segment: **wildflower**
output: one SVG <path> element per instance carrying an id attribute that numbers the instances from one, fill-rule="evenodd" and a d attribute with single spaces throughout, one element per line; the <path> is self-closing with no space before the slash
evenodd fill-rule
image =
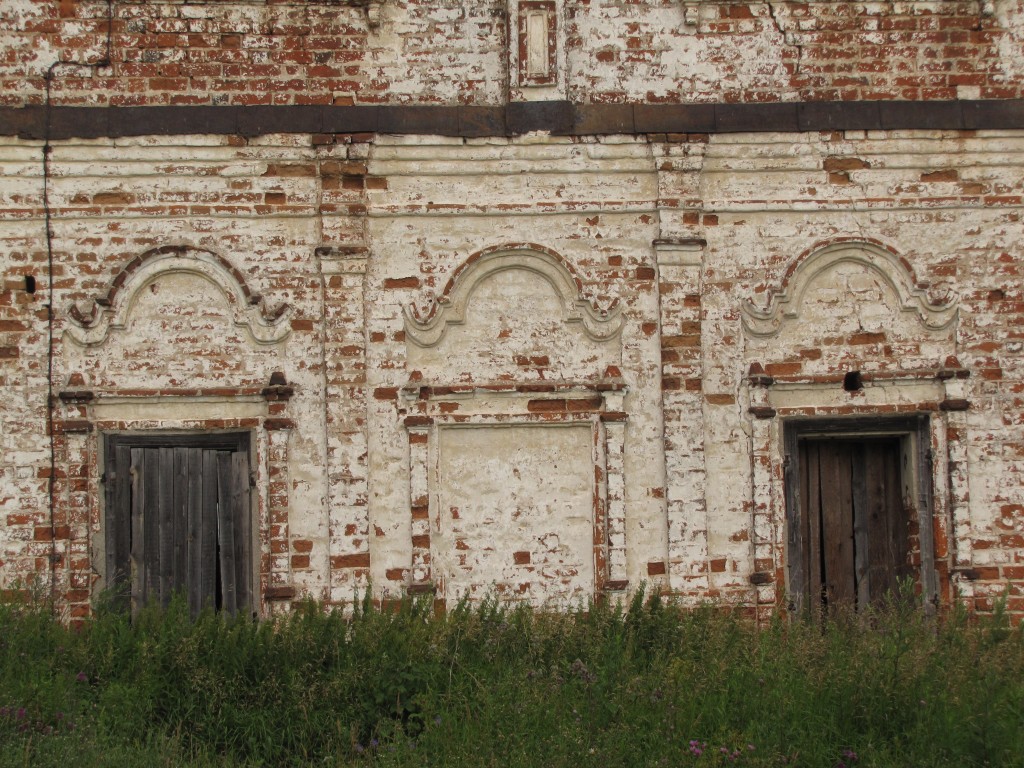
<path id="1" fill-rule="evenodd" d="M 86 682 L 88 679 L 88 675 L 84 671 L 77 673 L 76 680 L 79 682 Z"/>
<path id="2" fill-rule="evenodd" d="M 355 752 L 360 753 L 362 753 L 365 749 L 361 743 L 356 743 L 354 747 Z"/>
<path id="3" fill-rule="evenodd" d="M 372 738 L 369 743 L 370 748 L 375 748 L 379 746 L 379 742 L 377 738 Z"/>
<path id="4" fill-rule="evenodd" d="M 17 720 L 23 720 L 26 715 L 26 711 L 24 707 L 17 709 L 15 716 Z"/>

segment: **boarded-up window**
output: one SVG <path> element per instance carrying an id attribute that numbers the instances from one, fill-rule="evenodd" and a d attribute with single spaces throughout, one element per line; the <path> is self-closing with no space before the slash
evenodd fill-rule
<path id="1" fill-rule="evenodd" d="M 861 609 L 881 603 L 898 589 L 902 581 L 910 579 L 930 597 L 933 583 L 930 526 L 918 527 L 919 513 L 929 510 L 926 458 L 916 446 L 927 431 L 908 421 L 902 434 L 888 430 L 902 425 L 875 424 L 878 434 L 831 434 L 814 423 L 791 426 L 787 436 L 790 590 L 795 605 L 826 609 L 845 606 Z"/>
<path id="2" fill-rule="evenodd" d="M 183 590 L 194 614 L 206 605 L 231 613 L 251 611 L 253 589 L 248 434 L 223 435 L 117 435 L 106 440 L 106 474 L 105 559 L 107 583 L 119 593 L 121 602 L 135 610 L 152 600 L 166 605 L 175 591 Z"/>

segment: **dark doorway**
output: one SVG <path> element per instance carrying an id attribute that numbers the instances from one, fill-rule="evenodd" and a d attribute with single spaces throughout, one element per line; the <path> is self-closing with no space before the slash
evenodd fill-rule
<path id="1" fill-rule="evenodd" d="M 933 590 L 931 524 L 918 526 L 919 519 L 927 519 L 930 506 L 928 453 L 919 447 L 927 444 L 927 422 L 904 421 L 867 422 L 862 433 L 849 432 L 856 424 L 835 420 L 839 422 L 803 422 L 787 425 L 787 492 L 790 589 L 793 605 L 815 611 L 846 607 L 860 610 L 879 605 L 908 579 L 929 599 Z"/>
<path id="2" fill-rule="evenodd" d="M 105 529 L 107 585 L 113 588 L 121 604 L 134 610 L 151 601 L 166 605 L 175 591 L 184 591 L 194 616 L 205 605 L 233 614 L 252 610 L 252 531 L 250 505 L 249 438 L 247 433 L 208 435 L 116 435 L 107 437 L 105 458 L 106 502 Z"/>

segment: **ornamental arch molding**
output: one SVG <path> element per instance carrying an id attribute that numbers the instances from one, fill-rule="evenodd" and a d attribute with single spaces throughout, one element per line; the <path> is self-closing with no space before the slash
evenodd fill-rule
<path id="1" fill-rule="evenodd" d="M 887 247 L 867 240 L 843 240 L 813 248 L 797 259 L 788 269 L 779 286 L 768 291 L 766 304 L 759 305 L 748 299 L 742 304 L 742 323 L 748 337 L 767 338 L 777 335 L 785 323 L 799 320 L 808 291 L 818 278 L 843 265 L 853 265 L 879 277 L 898 300 L 898 309 L 902 316 L 915 318 L 925 330 L 933 332 L 948 331 L 956 322 L 958 315 L 958 299 L 950 289 L 932 286 L 918 280 L 910 264 Z"/>
<path id="2" fill-rule="evenodd" d="M 270 345 L 283 341 L 292 330 L 289 320 L 293 308 L 286 303 L 270 308 L 262 296 L 252 291 L 241 273 L 223 257 L 209 250 L 183 245 L 168 245 L 146 251 L 133 259 L 116 275 L 106 295 L 94 299 L 86 311 L 73 304 L 68 311 L 70 322 L 65 334 L 72 340 L 83 347 L 97 346 L 106 341 L 112 331 L 123 331 L 129 326 L 134 308 L 142 291 L 161 277 L 182 274 L 196 276 L 212 284 L 224 298 L 235 326 L 244 330 L 257 345 Z"/>
<path id="3" fill-rule="evenodd" d="M 457 268 L 439 295 L 405 306 L 405 329 L 408 338 L 420 347 L 433 347 L 442 340 L 450 325 L 462 325 L 475 290 L 486 279 L 499 273 L 512 270 L 523 270 L 539 276 L 553 288 L 558 297 L 563 323 L 579 326 L 592 341 L 603 342 L 614 338 L 621 332 L 623 320 L 617 299 L 602 299 L 585 296 L 582 281 L 573 267 L 557 253 L 540 245 L 528 243 L 495 246 L 475 253 Z"/>

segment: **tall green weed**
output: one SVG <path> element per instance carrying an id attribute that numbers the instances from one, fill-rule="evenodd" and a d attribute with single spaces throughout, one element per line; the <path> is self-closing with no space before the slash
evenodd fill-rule
<path id="1" fill-rule="evenodd" d="M 0 765 L 159 765 L 602 766 L 952 766 L 1019 766 L 1024 762 L 1024 636 L 1001 615 L 977 622 L 959 612 L 934 620 L 903 599 L 869 615 L 833 615 L 819 622 L 778 619 L 760 629 L 718 605 L 685 610 L 660 597 L 639 594 L 626 606 L 596 605 L 558 614 L 486 601 L 478 606 L 461 603 L 439 617 L 427 601 L 408 601 L 383 612 L 362 601 L 347 616 L 304 602 L 286 616 L 260 622 L 203 612 L 194 620 L 182 600 L 129 617 L 100 605 L 94 618 L 76 630 L 53 619 L 44 605 L 0 604 Z"/>

